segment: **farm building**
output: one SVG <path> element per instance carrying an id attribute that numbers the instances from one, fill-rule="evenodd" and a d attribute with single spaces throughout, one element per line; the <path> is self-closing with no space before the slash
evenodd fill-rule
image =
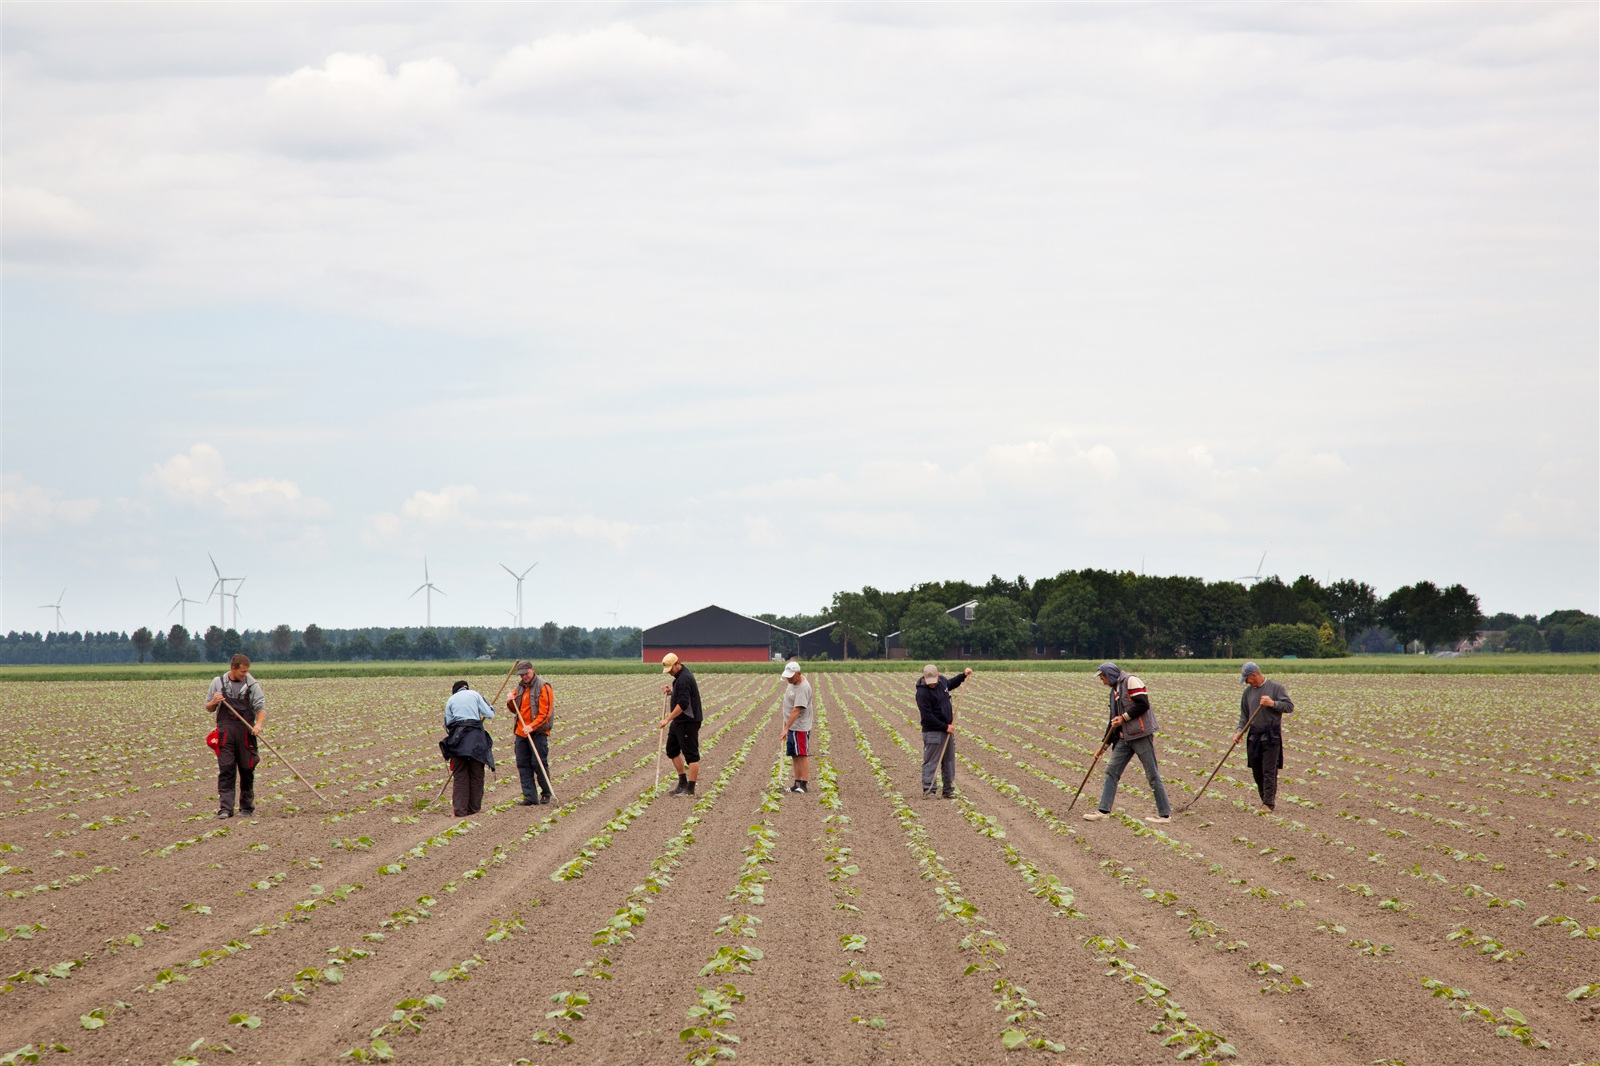
<path id="1" fill-rule="evenodd" d="M 713 605 L 645 629 L 642 635 L 642 661 L 657 662 L 668 652 L 676 653 L 683 662 L 767 662 L 771 656 L 774 625 Z"/>
<path id="2" fill-rule="evenodd" d="M 845 658 L 840 643 L 834 639 L 834 632 L 837 622 L 828 622 L 798 635 L 798 656 L 803 659 L 813 659 L 825 656 L 830 659 Z M 863 657 L 856 643 L 853 639 L 849 642 L 848 659 L 858 659 Z M 868 648 L 869 654 L 877 649 Z"/>

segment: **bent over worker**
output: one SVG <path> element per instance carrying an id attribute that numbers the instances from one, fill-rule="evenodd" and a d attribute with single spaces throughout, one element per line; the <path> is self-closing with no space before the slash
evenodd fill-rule
<path id="1" fill-rule="evenodd" d="M 506 704 L 516 719 L 514 726 L 514 750 L 523 794 L 516 804 L 525 806 L 549 803 L 552 793 L 548 771 L 549 762 L 548 737 L 553 719 L 553 692 L 548 682 L 538 676 L 532 662 L 520 660 L 513 666 L 521 681 Z"/>
<path id="2" fill-rule="evenodd" d="M 1257 813 L 1275 811 L 1278 774 L 1283 765 L 1282 715 L 1293 711 L 1293 704 L 1282 683 L 1265 678 L 1255 662 L 1246 662 L 1241 669 L 1241 681 L 1246 687 L 1241 697 L 1239 718 L 1233 740 L 1236 744 L 1248 727 L 1247 756 L 1262 804 Z"/>
<path id="3" fill-rule="evenodd" d="M 240 652 L 232 657 L 228 671 L 211 682 L 205 708 L 216 713 L 219 809 L 216 818 L 232 818 L 235 811 L 235 782 L 237 778 L 239 813 L 247 817 L 254 816 L 254 772 L 259 759 L 256 738 L 264 728 L 266 717 L 265 701 L 260 685 L 249 673 L 250 659 Z"/>
<path id="4" fill-rule="evenodd" d="M 699 733 L 703 715 L 699 690 L 693 674 L 679 660 L 677 655 L 670 652 L 663 656 L 663 673 L 672 675 L 672 683 L 663 686 L 663 693 L 670 694 L 670 709 L 659 725 L 667 731 L 665 751 L 679 774 L 678 785 L 668 796 L 694 796 L 700 765 Z"/>
<path id="5" fill-rule="evenodd" d="M 961 685 L 973 672 L 969 666 L 963 672 L 947 677 L 941 676 L 936 665 L 926 664 L 916 688 L 916 700 L 919 712 L 923 743 L 922 792 L 925 799 L 935 796 L 935 772 L 942 772 L 943 784 L 942 796 L 946 799 L 953 798 L 955 762 L 955 713 L 949 692 Z"/>
<path id="6" fill-rule="evenodd" d="M 466 680 L 457 680 L 452 687 L 452 692 L 445 705 L 444 726 L 447 735 L 440 743 L 441 753 L 451 766 L 453 791 L 452 797 L 454 817 L 460 818 L 479 813 L 482 807 L 485 767 L 495 770 L 491 736 L 483 724 L 494 717 L 494 711 L 478 692 L 472 689 Z"/>
<path id="7" fill-rule="evenodd" d="M 1145 685 L 1138 677 L 1123 671 L 1113 663 L 1105 662 L 1097 670 L 1097 675 L 1103 684 L 1110 688 L 1108 734 L 1112 749 L 1097 810 L 1086 813 L 1083 818 L 1089 821 L 1107 818 L 1110 814 L 1122 772 L 1132 757 L 1138 755 L 1157 805 L 1157 814 L 1143 820 L 1155 824 L 1171 821 L 1171 807 L 1158 769 L 1154 741 L 1158 726 Z"/>

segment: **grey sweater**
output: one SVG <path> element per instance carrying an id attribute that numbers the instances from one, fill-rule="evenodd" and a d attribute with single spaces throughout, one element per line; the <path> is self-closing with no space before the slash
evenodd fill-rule
<path id="1" fill-rule="evenodd" d="M 1246 685 L 1241 698 L 1239 718 L 1236 727 L 1236 732 L 1243 730 L 1252 713 L 1256 712 L 1262 696 L 1270 697 L 1275 706 L 1260 709 L 1250 727 L 1252 732 L 1262 732 L 1281 733 L 1281 715 L 1293 712 L 1293 703 L 1283 685 L 1275 680 L 1266 679 L 1259 688 Z"/>

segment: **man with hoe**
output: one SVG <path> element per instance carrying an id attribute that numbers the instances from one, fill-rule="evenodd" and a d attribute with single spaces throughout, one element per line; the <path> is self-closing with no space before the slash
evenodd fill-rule
<path id="1" fill-rule="evenodd" d="M 218 762 L 219 819 L 234 817 L 235 781 L 237 776 L 239 812 L 246 817 L 254 816 L 254 770 L 259 760 L 256 738 L 264 728 L 266 713 L 264 697 L 260 685 L 248 672 L 252 661 L 241 653 L 232 657 L 228 671 L 211 682 L 205 707 L 216 714 L 216 751 Z"/>
<path id="2" fill-rule="evenodd" d="M 1274 811 L 1279 770 L 1283 767 L 1282 715 L 1293 711 L 1293 704 L 1282 683 L 1264 678 L 1257 663 L 1247 661 L 1241 669 L 1241 682 L 1246 685 L 1241 698 L 1240 712 L 1233 741 L 1236 745 L 1248 726 L 1247 755 L 1262 804 L 1257 813 Z"/>
<path id="3" fill-rule="evenodd" d="M 1113 663 L 1105 662 L 1097 670 L 1097 676 L 1110 690 L 1108 731 L 1099 751 L 1104 752 L 1106 743 L 1113 745 L 1098 808 L 1083 815 L 1084 820 L 1091 821 L 1107 818 L 1110 814 L 1122 772 L 1132 757 L 1138 755 L 1157 805 L 1157 815 L 1144 818 L 1146 822 L 1157 824 L 1170 822 L 1172 812 L 1158 769 L 1154 741 L 1158 726 L 1144 682 L 1134 675 L 1124 672 Z"/>
<path id="4" fill-rule="evenodd" d="M 670 711 L 661 721 L 659 728 L 668 730 L 664 750 L 679 774 L 678 784 L 669 796 L 694 796 L 700 765 L 699 732 L 703 716 L 700 693 L 694 675 L 680 661 L 676 654 L 670 652 L 663 656 L 663 673 L 672 675 L 672 683 L 663 686 L 663 694 L 670 694 Z"/>
<path id="5" fill-rule="evenodd" d="M 804 678 L 799 662 L 791 661 L 784 666 L 782 675 L 786 683 L 782 704 L 786 745 L 786 754 L 792 758 L 794 782 L 787 791 L 802 794 L 808 793 L 810 747 L 809 736 L 814 726 L 814 702 L 811 684 Z"/>
<path id="6" fill-rule="evenodd" d="M 935 796 L 935 770 L 942 772 L 943 784 L 942 797 L 948 799 L 953 798 L 955 762 L 954 739 L 954 711 L 949 692 L 960 685 L 974 672 L 969 666 L 961 673 L 947 677 L 941 676 L 936 665 L 927 663 L 916 689 L 916 700 L 920 717 L 924 752 L 922 768 L 922 792 L 926 799 Z"/>
<path id="7" fill-rule="evenodd" d="M 513 668 L 520 678 L 519 684 L 507 702 L 507 707 L 515 717 L 514 731 L 514 749 L 523 793 L 517 804 L 525 806 L 550 802 L 552 793 L 548 770 L 549 761 L 548 739 L 553 720 L 553 694 L 549 683 L 538 676 L 533 665 L 528 660 L 518 660 Z"/>

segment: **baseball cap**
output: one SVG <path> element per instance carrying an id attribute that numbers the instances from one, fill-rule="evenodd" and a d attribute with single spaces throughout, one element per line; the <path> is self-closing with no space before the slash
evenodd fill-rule
<path id="1" fill-rule="evenodd" d="M 784 667 L 782 673 L 783 679 L 788 679 L 801 672 L 801 667 L 799 663 L 794 661 L 789 661 Z"/>
<path id="2" fill-rule="evenodd" d="M 1241 683 L 1246 683 L 1249 676 L 1252 674 L 1261 672 L 1259 667 L 1255 662 L 1251 661 L 1243 664 L 1240 675 Z"/>
<path id="3" fill-rule="evenodd" d="M 924 666 L 922 673 L 925 679 L 938 677 L 938 669 L 936 665 L 931 663 Z"/>
<path id="4" fill-rule="evenodd" d="M 529 660 L 518 660 L 514 666 L 513 673 L 520 673 L 535 669 Z"/>
<path id="5" fill-rule="evenodd" d="M 663 673 L 669 673 L 672 666 L 679 662 L 679 657 L 674 653 L 669 652 L 662 657 Z"/>

